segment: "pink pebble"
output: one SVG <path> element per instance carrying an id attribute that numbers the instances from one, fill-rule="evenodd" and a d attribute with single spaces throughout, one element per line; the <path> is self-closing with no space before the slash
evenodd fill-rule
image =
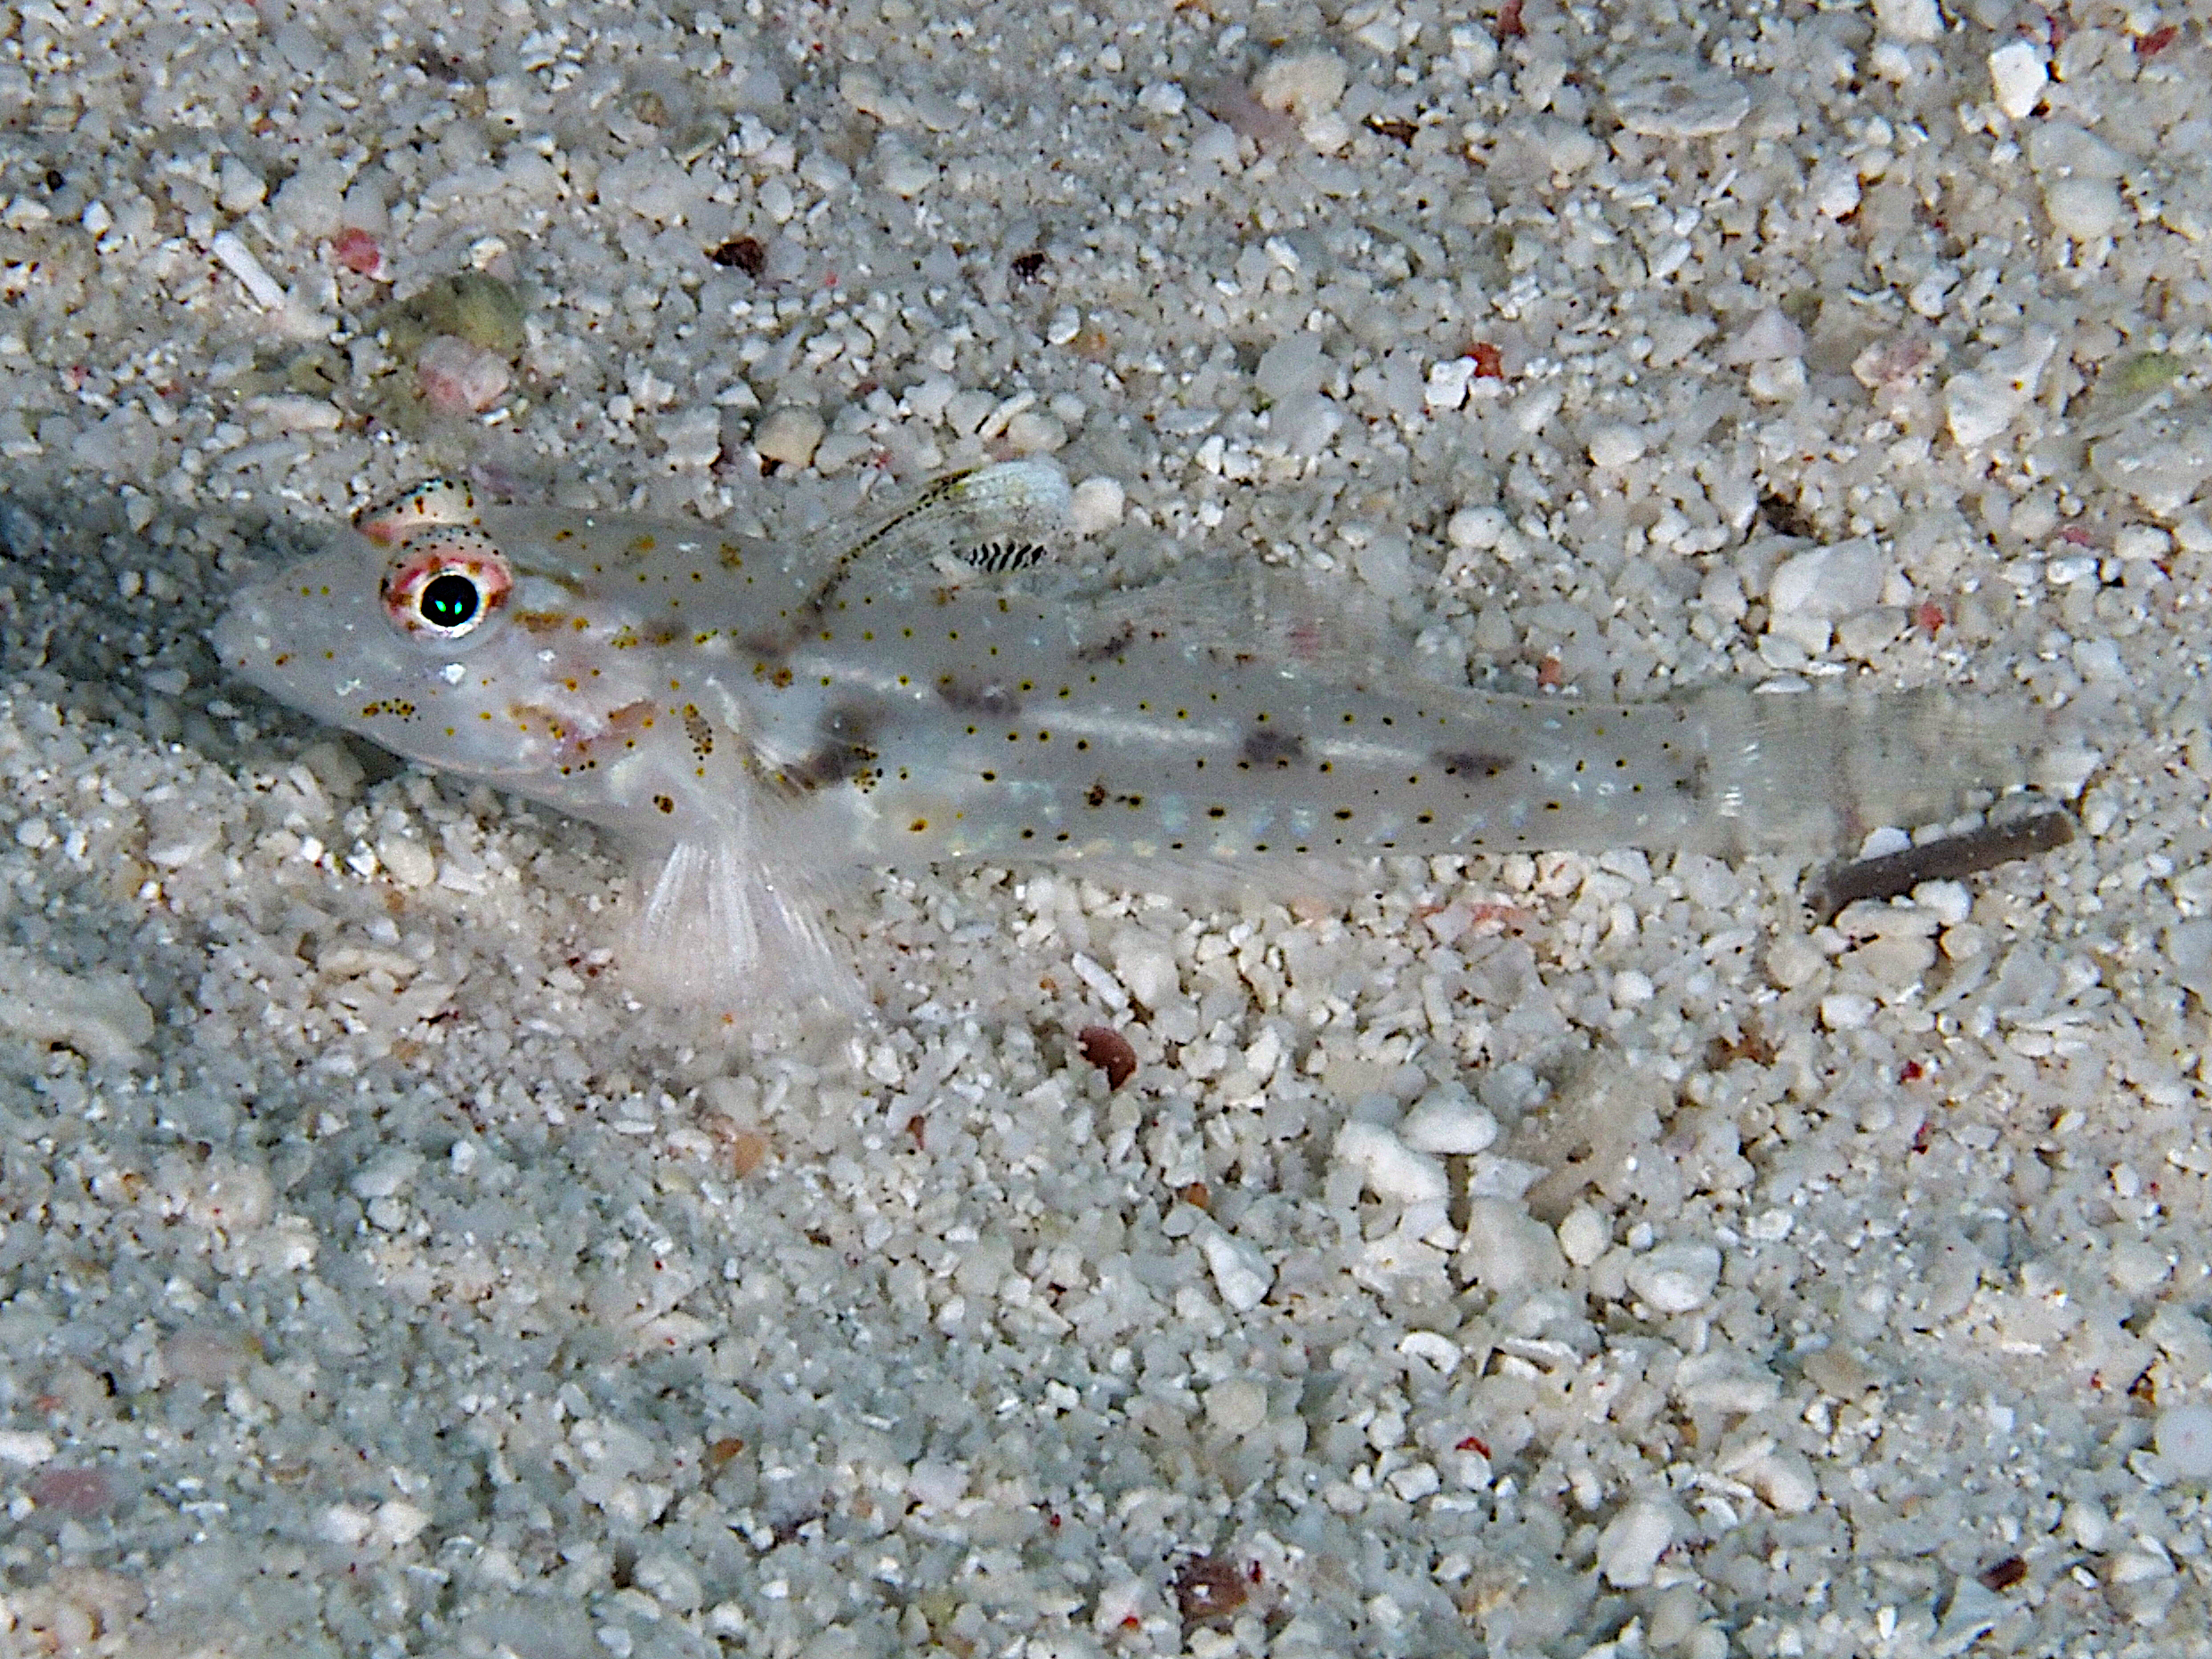
<path id="1" fill-rule="evenodd" d="M 440 336 L 431 340 L 419 355 L 417 366 L 422 394 L 433 409 L 447 415 L 479 413 L 495 405 L 509 385 L 510 373 L 506 361 L 495 353 L 473 345 L 455 336 Z"/>
<path id="2" fill-rule="evenodd" d="M 114 1494 L 107 1474 L 97 1468 L 63 1468 L 41 1469 L 30 1480 L 30 1496 L 37 1507 L 82 1519 L 97 1515 L 110 1508 Z"/>
<path id="3" fill-rule="evenodd" d="M 347 269 L 377 280 L 388 280 L 388 265 L 379 241 L 369 231 L 349 226 L 339 231 L 331 243 L 333 256 Z"/>

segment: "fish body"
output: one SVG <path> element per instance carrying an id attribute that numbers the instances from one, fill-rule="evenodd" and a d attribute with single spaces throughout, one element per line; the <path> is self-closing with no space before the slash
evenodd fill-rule
<path id="1" fill-rule="evenodd" d="M 1834 850 L 1876 825 L 1950 814 L 1966 794 L 2022 781 L 2036 723 L 1934 694 L 1762 696 L 1726 689 L 1625 707 L 1487 694 L 1396 675 L 1379 643 L 1303 584 L 1263 571 L 1128 593 L 1000 579 L 1040 565 L 1066 534 L 1068 490 L 1051 467 L 1012 462 L 944 480 L 882 526 L 833 552 L 778 550 L 689 526 L 547 510 L 483 508 L 450 486 L 417 496 L 332 549 L 241 593 L 215 635 L 227 666 L 280 700 L 424 764 L 468 774 L 625 833 L 661 861 L 645 911 L 695 937 L 656 945 L 723 964 L 709 978 L 725 991 L 765 953 L 822 954 L 806 878 L 839 866 L 976 860 L 1239 861 L 1544 849 Z"/>

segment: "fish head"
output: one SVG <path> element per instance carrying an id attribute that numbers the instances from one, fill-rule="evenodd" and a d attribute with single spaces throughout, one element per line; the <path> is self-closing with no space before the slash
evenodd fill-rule
<path id="1" fill-rule="evenodd" d="M 712 807 L 716 767 L 730 765 L 740 746 L 726 741 L 714 761 L 715 732 L 737 715 L 715 676 L 691 673 L 693 636 L 660 614 L 633 571 L 595 570 L 566 537 L 536 526 L 514 533 L 474 523 L 429 522 L 389 534 L 389 514 L 314 555 L 241 589 L 211 635 L 225 667 L 270 695 L 320 721 L 359 734 L 412 761 L 490 782 L 580 816 L 628 829 Z"/>

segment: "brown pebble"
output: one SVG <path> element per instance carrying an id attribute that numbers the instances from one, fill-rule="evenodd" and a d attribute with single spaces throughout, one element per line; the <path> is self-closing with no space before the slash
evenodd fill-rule
<path id="1" fill-rule="evenodd" d="M 1111 1088 L 1117 1088 L 1133 1074 L 1138 1065 L 1137 1055 L 1129 1041 L 1113 1028 L 1103 1024 L 1084 1027 L 1078 1034 L 1080 1050 L 1084 1060 L 1105 1072 Z"/>
<path id="2" fill-rule="evenodd" d="M 1224 1627 L 1245 1603 L 1248 1593 L 1243 1575 L 1234 1563 L 1202 1554 L 1187 1559 L 1177 1574 L 1173 1588 L 1178 1608 L 1187 1633 L 1196 1626 Z"/>
<path id="3" fill-rule="evenodd" d="M 766 1159 L 770 1147 L 766 1137 L 757 1130 L 723 1119 L 709 1119 L 707 1125 L 709 1133 L 720 1143 L 733 1177 L 742 1179 L 754 1172 Z"/>
<path id="4" fill-rule="evenodd" d="M 2022 1582 L 2028 1575 L 2027 1563 L 2017 1555 L 2008 1557 L 1982 1570 L 1978 1575 L 1979 1582 L 1990 1591 L 2000 1591 Z"/>
<path id="5" fill-rule="evenodd" d="M 765 268 L 766 250 L 758 240 L 749 236 L 738 236 L 725 241 L 709 252 L 709 260 L 719 266 L 741 270 L 749 276 L 758 278 Z"/>
<path id="6" fill-rule="evenodd" d="M 732 1461 L 744 1450 L 745 1443 L 741 1437 L 728 1436 L 714 1440 L 705 1449 L 705 1462 L 709 1469 L 718 1470 Z"/>

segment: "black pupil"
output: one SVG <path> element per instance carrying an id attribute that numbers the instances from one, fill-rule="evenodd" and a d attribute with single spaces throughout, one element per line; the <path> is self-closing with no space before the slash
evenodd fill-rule
<path id="1" fill-rule="evenodd" d="M 423 589 L 419 610 L 425 622 L 442 628 L 456 628 L 466 624 L 477 614 L 480 602 L 475 582 L 465 575 L 450 571 L 435 576 Z"/>

